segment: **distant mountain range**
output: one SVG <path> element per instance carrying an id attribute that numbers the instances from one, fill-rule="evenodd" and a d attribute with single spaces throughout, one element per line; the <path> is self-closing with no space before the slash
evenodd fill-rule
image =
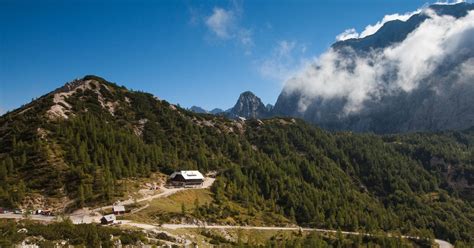
<path id="1" fill-rule="evenodd" d="M 250 91 L 246 91 L 241 94 L 238 99 L 235 105 L 231 108 L 227 110 L 223 110 L 218 108 L 208 111 L 200 107 L 196 106 L 192 106 L 189 110 L 197 113 L 204 113 L 217 115 L 221 115 L 225 116 L 229 118 L 242 118 L 251 119 L 264 118 L 268 118 L 272 116 L 272 112 L 273 106 L 270 104 L 265 105 L 260 98 Z"/>
<path id="2" fill-rule="evenodd" d="M 274 107 L 265 107 L 258 97 L 250 92 L 243 92 L 234 107 L 224 112 L 217 112 L 229 117 L 264 118 L 275 116 L 288 116 L 301 118 L 329 130 L 348 130 L 360 132 L 390 133 L 419 131 L 458 130 L 474 126 L 474 24 L 474 4 L 466 3 L 449 5 L 433 5 L 413 15 L 406 21 L 396 20 L 387 22 L 375 33 L 366 37 L 339 41 L 332 45 L 329 51 L 303 73 L 288 80 Z"/>

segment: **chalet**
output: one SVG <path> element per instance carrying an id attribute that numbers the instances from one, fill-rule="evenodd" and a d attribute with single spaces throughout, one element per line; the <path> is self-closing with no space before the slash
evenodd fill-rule
<path id="1" fill-rule="evenodd" d="M 103 224 L 113 224 L 116 220 L 116 218 L 114 214 L 104 215 L 100 220 L 102 225 Z"/>
<path id="2" fill-rule="evenodd" d="M 177 171 L 171 174 L 170 177 L 169 182 L 171 185 L 178 186 L 193 186 L 202 185 L 204 180 L 204 177 L 199 171 L 195 170 L 190 170 L 188 171 Z"/>
<path id="3" fill-rule="evenodd" d="M 122 205 L 117 205 L 113 206 L 113 214 L 117 215 L 124 214 L 125 214 L 125 207 Z"/>

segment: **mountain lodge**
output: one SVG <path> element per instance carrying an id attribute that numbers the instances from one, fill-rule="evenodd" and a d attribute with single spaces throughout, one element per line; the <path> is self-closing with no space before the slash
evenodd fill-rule
<path id="1" fill-rule="evenodd" d="M 169 182 L 171 185 L 178 186 L 195 186 L 202 185 L 204 181 L 204 177 L 199 171 L 195 170 L 189 170 L 187 171 L 183 170 L 181 171 L 177 171 L 171 174 L 170 177 Z"/>

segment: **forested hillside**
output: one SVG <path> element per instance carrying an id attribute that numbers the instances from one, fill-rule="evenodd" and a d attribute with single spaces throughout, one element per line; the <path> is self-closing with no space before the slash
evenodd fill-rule
<path id="1" fill-rule="evenodd" d="M 239 121 L 205 114 L 195 114 L 146 93 L 128 90 L 94 76 L 86 76 L 0 117 L 0 205 L 12 207 L 25 202 L 25 196 L 38 194 L 53 199 L 72 199 L 69 209 L 103 202 L 111 202 L 124 191 L 119 181 L 124 178 L 146 177 L 153 172 L 169 173 L 177 169 L 198 169 L 204 172 L 214 170 L 220 173 L 212 189 L 215 196 L 215 203 L 201 207 L 195 217 L 213 219 L 237 215 L 228 204 L 237 203 L 247 208 L 249 215 L 261 212 L 280 214 L 303 226 L 320 227 L 346 230 L 389 231 L 406 234 L 437 237 L 452 241 L 473 242 L 474 230 L 473 188 L 474 182 L 474 129 L 458 132 L 453 132 L 380 136 L 370 134 L 336 133 L 328 132 L 294 118 Z"/>

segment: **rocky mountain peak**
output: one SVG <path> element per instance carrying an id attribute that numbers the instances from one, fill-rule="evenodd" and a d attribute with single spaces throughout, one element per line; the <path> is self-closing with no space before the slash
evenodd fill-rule
<path id="1" fill-rule="evenodd" d="M 248 118 L 260 118 L 269 116 L 269 112 L 266 107 L 263 103 L 260 98 L 250 91 L 245 91 L 240 95 L 238 100 L 234 106 L 230 111 L 233 115 Z"/>

